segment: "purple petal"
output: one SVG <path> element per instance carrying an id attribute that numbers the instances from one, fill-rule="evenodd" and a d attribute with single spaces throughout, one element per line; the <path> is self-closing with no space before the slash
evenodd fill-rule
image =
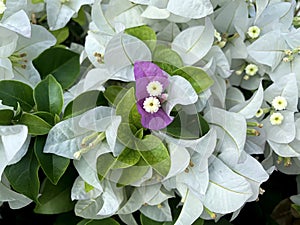
<path id="1" fill-rule="evenodd" d="M 159 67 L 155 64 L 151 62 L 145 61 L 136 61 L 134 64 L 134 72 L 135 78 L 136 80 L 144 77 L 155 76 L 165 76 L 165 75 L 160 67 Z"/>
<path id="2" fill-rule="evenodd" d="M 140 100 L 137 104 L 138 111 L 141 115 L 141 122 L 143 126 L 144 127 L 153 130 L 160 130 L 168 126 L 173 120 L 173 118 L 171 117 L 161 108 L 155 113 L 152 114 L 147 112 L 143 109 L 143 104 L 144 100 Z"/>
<path id="3" fill-rule="evenodd" d="M 134 73 L 136 81 L 136 96 L 138 101 L 145 98 L 149 96 L 149 94 L 146 89 L 147 85 L 152 81 L 159 81 L 162 85 L 164 90 L 168 87 L 169 83 L 168 76 L 168 74 L 162 70 L 156 65 L 150 62 L 144 61 L 136 61 L 134 65 Z"/>

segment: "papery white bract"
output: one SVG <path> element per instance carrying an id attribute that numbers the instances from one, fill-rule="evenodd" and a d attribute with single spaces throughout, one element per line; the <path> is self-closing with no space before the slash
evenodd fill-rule
<path id="1" fill-rule="evenodd" d="M 16 125 L 12 126 L 0 126 L 0 136 L 1 140 L 0 147 L 0 179 L 1 181 L 2 174 L 6 166 L 17 163 L 26 153 L 29 145 L 30 140 L 30 136 L 28 136 L 28 129 L 26 126 L 22 125 Z"/>

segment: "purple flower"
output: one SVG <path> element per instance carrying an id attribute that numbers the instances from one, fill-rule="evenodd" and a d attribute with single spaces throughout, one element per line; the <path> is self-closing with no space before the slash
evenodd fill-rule
<path id="1" fill-rule="evenodd" d="M 162 105 L 166 99 L 166 93 L 164 93 L 168 86 L 169 85 L 168 74 L 162 70 L 156 65 L 150 62 L 142 61 L 137 61 L 134 65 L 134 72 L 136 83 L 136 87 L 137 109 L 141 116 L 141 122 L 144 127 L 150 129 L 155 130 L 159 130 L 164 128 L 170 124 L 173 119 L 163 110 Z"/>

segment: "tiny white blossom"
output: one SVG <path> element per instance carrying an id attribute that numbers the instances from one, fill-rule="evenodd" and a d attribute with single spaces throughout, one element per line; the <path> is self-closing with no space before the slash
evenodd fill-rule
<path id="1" fill-rule="evenodd" d="M 275 97 L 272 101 L 272 106 L 273 106 L 275 110 L 282 110 L 286 109 L 287 105 L 287 101 L 286 98 L 285 98 L 282 96 L 279 96 Z"/>
<path id="2" fill-rule="evenodd" d="M 3 14 L 6 9 L 6 5 L 4 4 L 3 0 L 1 0 L 0 3 L 0 14 Z"/>
<path id="3" fill-rule="evenodd" d="M 284 118 L 282 114 L 278 112 L 274 113 L 270 116 L 270 121 L 272 125 L 280 125 L 282 122 Z"/>
<path id="4" fill-rule="evenodd" d="M 163 89 L 163 85 L 158 81 L 151 81 L 147 86 L 146 88 L 148 93 L 149 93 L 150 96 L 158 96 L 162 94 Z"/>
<path id="5" fill-rule="evenodd" d="M 161 106 L 160 103 L 160 101 L 155 97 L 150 97 L 146 98 L 143 104 L 143 109 L 144 107 L 145 111 L 152 114 L 157 112 Z"/>
<path id="6" fill-rule="evenodd" d="M 260 28 L 256 26 L 252 26 L 248 28 L 247 34 L 248 34 L 250 38 L 254 39 L 259 37 L 260 33 Z"/>
<path id="7" fill-rule="evenodd" d="M 257 72 L 258 71 L 258 67 L 254 64 L 248 64 L 245 69 L 245 73 L 250 76 L 254 76 Z"/>

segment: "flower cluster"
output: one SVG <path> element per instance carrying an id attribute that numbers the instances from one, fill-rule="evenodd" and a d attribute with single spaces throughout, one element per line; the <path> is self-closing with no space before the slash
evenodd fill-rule
<path id="1" fill-rule="evenodd" d="M 262 192 L 261 185 L 275 169 L 288 174 L 300 174 L 300 116 L 299 112 L 300 78 L 300 33 L 294 16 L 297 2 L 281 0 L 274 1 L 218 0 L 153 1 L 141 0 L 66 0 L 20 1 L 0 1 L 0 141 L 0 205 L 6 201 L 13 210 L 35 202 L 35 212 L 49 214 L 74 210 L 76 216 L 91 220 L 118 220 L 125 224 L 135 225 L 140 223 L 137 214 L 143 219 L 189 225 L 211 219 L 217 220 L 224 215 L 232 213 L 232 220 L 236 217 L 246 202 L 256 201 Z M 260 162 L 252 155 L 259 155 L 264 159 Z M 61 200 L 52 195 L 60 192 Z M 299 203 L 299 195 L 293 200 Z"/>

